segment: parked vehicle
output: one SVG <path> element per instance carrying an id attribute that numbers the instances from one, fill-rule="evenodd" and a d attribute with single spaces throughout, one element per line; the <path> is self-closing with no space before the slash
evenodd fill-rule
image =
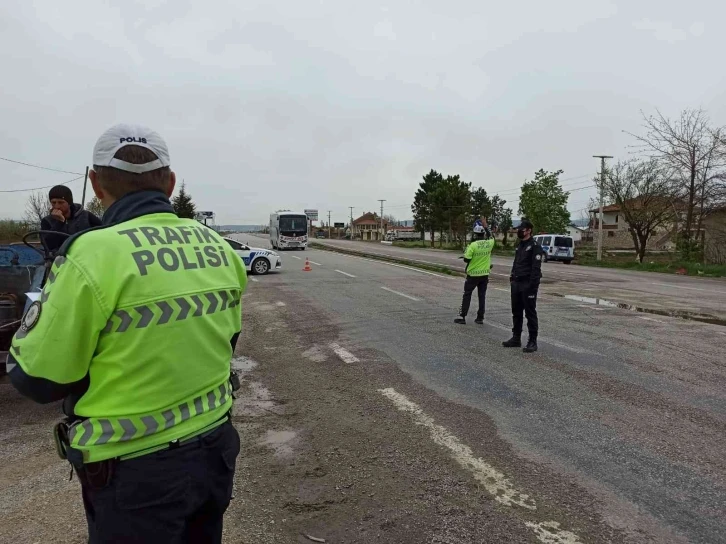
<path id="1" fill-rule="evenodd" d="M 569 265 L 574 258 L 574 241 L 572 237 L 568 235 L 550 234 L 541 234 L 533 237 L 542 247 L 545 253 L 545 262 L 550 261 L 561 261 Z"/>
<path id="2" fill-rule="evenodd" d="M 0 245 L 0 376 L 11 370 L 7 366 L 7 357 L 13 336 L 20 327 L 20 320 L 32 302 L 33 298 L 40 294 L 48 269 L 45 264 L 51 265 L 52 256 L 46 253 L 40 244 L 28 242 L 29 234 L 21 242 L 5 245 Z"/>
<path id="3" fill-rule="evenodd" d="M 229 244 L 243 261 L 248 271 L 254 274 L 263 275 L 267 274 L 272 270 L 279 270 L 282 266 L 281 257 L 275 252 L 268 249 L 258 248 L 251 247 L 238 241 L 225 237 L 225 241 Z"/>

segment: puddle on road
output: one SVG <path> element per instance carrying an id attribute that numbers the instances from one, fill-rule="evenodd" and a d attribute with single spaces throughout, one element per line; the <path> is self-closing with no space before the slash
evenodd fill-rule
<path id="1" fill-rule="evenodd" d="M 281 460 L 293 456 L 294 452 L 293 447 L 297 437 L 297 433 L 292 431 L 278 431 L 268 430 L 263 438 L 257 443 L 270 447 L 274 452 L 274 456 Z"/>
<path id="2" fill-rule="evenodd" d="M 685 310 L 677 310 L 648 308 L 626 303 L 620 303 L 600 298 L 587 297 L 576 295 L 568 295 L 557 293 L 548 293 L 549 295 L 570 300 L 587 303 L 595 305 L 627 310 L 636 312 L 662 316 L 692 320 L 715 325 L 726 326 L 726 320 L 720 318 L 709 314 L 702 314 Z"/>

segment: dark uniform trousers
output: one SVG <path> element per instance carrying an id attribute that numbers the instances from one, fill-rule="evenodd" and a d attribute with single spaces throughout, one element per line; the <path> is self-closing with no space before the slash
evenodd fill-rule
<path id="1" fill-rule="evenodd" d="M 104 487 L 90 484 L 82 478 L 82 494 L 88 522 L 90 544 L 142 544 L 221 543 L 224 514 L 231 500 L 236 459 L 240 449 L 239 434 L 229 421 L 208 435 L 173 448 L 114 463 L 110 480 Z M 100 462 L 86 465 L 86 470 L 91 469 Z"/>
<path id="2" fill-rule="evenodd" d="M 488 284 L 488 275 L 482 276 L 467 276 L 465 281 L 464 292 L 460 314 L 462 317 L 466 317 L 470 307 L 473 290 L 478 289 L 478 306 L 477 319 L 482 319 L 485 312 L 485 306 L 486 292 Z"/>
<path id="3" fill-rule="evenodd" d="M 531 288 L 529 277 L 525 280 L 515 280 L 511 282 L 511 302 L 513 318 L 513 327 L 512 331 L 514 336 L 521 336 L 523 328 L 523 314 L 527 316 L 527 325 L 530 339 L 536 341 L 538 333 L 538 318 L 536 308 L 536 303 L 538 291 L 538 286 Z"/>

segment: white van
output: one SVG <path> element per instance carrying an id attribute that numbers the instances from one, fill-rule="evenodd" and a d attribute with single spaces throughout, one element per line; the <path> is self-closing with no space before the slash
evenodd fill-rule
<path id="1" fill-rule="evenodd" d="M 570 264 L 574 257 L 574 241 L 572 237 L 568 235 L 542 234 L 533 237 L 542 247 L 545 253 L 545 262 L 550 261 L 562 261 L 566 264 Z"/>

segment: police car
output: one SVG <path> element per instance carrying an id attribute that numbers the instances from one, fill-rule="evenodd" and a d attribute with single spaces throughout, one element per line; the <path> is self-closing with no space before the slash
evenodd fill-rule
<path id="1" fill-rule="evenodd" d="M 273 251 L 266 249 L 250 247 L 238 241 L 225 237 L 225 241 L 233 248 L 236 254 L 240 256 L 246 266 L 247 270 L 254 274 L 263 275 L 267 274 L 271 270 L 279 270 L 282 265 L 280 256 Z"/>

